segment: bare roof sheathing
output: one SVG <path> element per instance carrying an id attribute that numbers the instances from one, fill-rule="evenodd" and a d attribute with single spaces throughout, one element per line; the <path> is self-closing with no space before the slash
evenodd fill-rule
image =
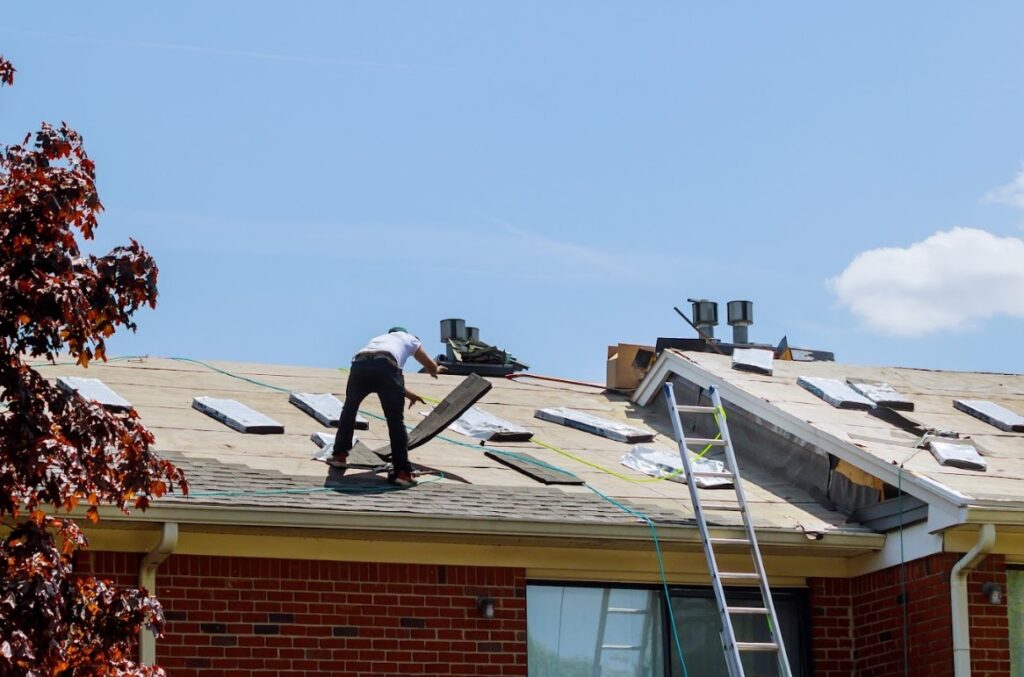
<path id="1" fill-rule="evenodd" d="M 286 509 L 326 511 L 354 510 L 368 500 L 324 491 L 327 467 L 310 459 L 317 449 L 308 436 L 315 430 L 331 432 L 288 402 L 288 393 L 240 380 L 195 363 L 159 358 L 94 363 L 86 370 L 68 365 L 39 367 L 49 379 L 64 375 L 86 375 L 100 379 L 130 400 L 156 438 L 156 448 L 192 471 L 194 497 L 185 500 L 195 504 L 223 504 L 224 499 L 203 494 L 225 490 L 232 506 L 266 506 L 266 496 L 247 495 L 245 491 L 267 486 L 320 488 L 313 494 L 289 493 L 272 501 Z M 574 473 L 601 492 L 647 512 L 660 521 L 681 522 L 693 519 L 686 484 L 664 481 L 636 483 L 617 478 L 531 442 L 490 444 L 477 450 L 436 439 L 411 452 L 412 462 L 442 470 L 446 476 L 439 483 L 376 495 L 369 502 L 374 510 L 459 516 L 461 493 L 470 493 L 478 511 L 499 519 L 551 519 L 555 513 L 568 520 L 596 518 L 600 521 L 616 521 L 593 501 L 609 506 L 583 486 L 545 486 L 488 457 L 484 450 L 522 451 L 542 461 Z M 669 421 L 659 407 L 640 409 L 622 397 L 572 385 L 539 385 L 493 378 L 494 387 L 478 405 L 489 412 L 534 430 L 537 439 L 635 480 L 648 480 L 647 476 L 620 465 L 619 460 L 632 446 L 533 418 L 537 408 L 565 406 L 658 432 L 655 442 L 672 448 Z M 858 534 L 865 529 L 847 523 L 844 515 L 826 510 L 804 492 L 769 475 L 744 469 L 744 481 L 756 525 L 779 530 Z M 213 367 L 289 390 L 344 395 L 347 373 L 338 369 L 212 362 Z M 198 395 L 236 399 L 284 424 L 284 435 L 254 436 L 240 434 L 191 408 L 192 398 Z M 405 374 L 410 388 L 423 395 L 441 400 L 463 377 Z M 371 418 L 369 431 L 357 431 L 358 438 L 374 449 L 388 442 L 385 422 Z M 732 491 L 702 491 L 708 500 L 721 503 L 735 500 Z M 385 482 L 381 479 L 351 471 L 342 482 Z M 361 410 L 380 416 L 382 412 L 375 396 L 368 397 Z M 416 425 L 426 407 L 417 406 L 406 413 L 406 423 Z M 444 435 L 473 445 L 476 441 L 447 430 Z M 735 518 L 725 515 L 721 523 L 730 525 Z M 637 521 L 621 512 L 624 522 Z"/>
<path id="2" fill-rule="evenodd" d="M 1024 507 L 1021 482 L 1024 478 L 1024 434 L 1003 431 L 953 407 L 953 399 L 968 398 L 991 400 L 1015 412 L 1024 412 L 1024 375 L 943 371 L 906 368 L 858 366 L 831 362 L 798 362 L 775 360 L 773 376 L 731 369 L 730 358 L 709 353 L 671 351 L 673 357 L 724 383 L 723 399 L 729 400 L 728 388 L 737 388 L 839 440 L 856 446 L 860 453 L 887 463 L 906 463 L 905 470 L 937 483 L 964 497 L 964 503 L 992 502 L 1015 508 Z M 796 384 L 799 376 L 816 376 L 840 379 L 855 378 L 887 382 L 916 405 L 914 412 L 899 412 L 922 426 L 954 431 L 971 437 L 989 464 L 986 472 L 959 469 L 940 465 L 928 451 L 912 449 L 917 439 L 864 411 L 837 409 Z"/>

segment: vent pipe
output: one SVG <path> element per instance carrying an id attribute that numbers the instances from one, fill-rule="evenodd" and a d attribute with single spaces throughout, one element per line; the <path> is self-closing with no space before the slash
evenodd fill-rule
<path id="1" fill-rule="evenodd" d="M 440 333 L 442 342 L 446 342 L 450 339 L 463 340 L 467 339 L 467 331 L 465 319 L 452 318 L 450 319 L 445 319 L 440 322 Z"/>
<path id="2" fill-rule="evenodd" d="M 743 300 L 728 301 L 727 308 L 728 324 L 733 327 L 733 343 L 738 344 L 749 344 L 748 328 L 753 322 L 753 317 L 752 302 Z"/>
<path id="3" fill-rule="evenodd" d="M 693 323 L 697 330 L 709 339 L 714 337 L 714 328 L 718 323 L 718 303 L 704 299 L 688 299 L 692 305 L 692 313 Z"/>

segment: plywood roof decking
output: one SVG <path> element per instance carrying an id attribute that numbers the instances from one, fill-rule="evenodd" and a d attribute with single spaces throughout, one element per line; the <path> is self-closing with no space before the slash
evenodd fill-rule
<path id="1" fill-rule="evenodd" d="M 889 462 L 906 463 L 905 468 L 976 500 L 1024 504 L 1021 481 L 1024 477 L 1024 433 L 1005 432 L 953 407 L 953 399 L 969 398 L 991 400 L 1013 411 L 1024 411 L 1024 375 L 944 371 L 904 368 L 859 366 L 828 362 L 803 363 L 775 360 L 773 376 L 732 370 L 729 358 L 707 353 L 675 352 L 676 356 L 710 375 L 763 400 L 768 404 L 799 418 L 821 431 L 856 445 L 863 453 Z M 984 472 L 941 466 L 927 450 L 916 450 L 911 447 L 917 440 L 867 412 L 836 409 L 796 384 L 799 376 L 817 376 L 844 380 L 849 377 L 887 382 L 916 405 L 914 412 L 900 412 L 908 418 L 928 426 L 970 435 L 988 463 L 988 470 Z"/>
<path id="2" fill-rule="evenodd" d="M 324 465 L 310 459 L 318 450 L 308 435 L 324 428 L 289 402 L 287 393 L 240 380 L 196 364 L 159 358 L 92 364 L 87 371 L 75 366 L 41 367 L 48 379 L 66 375 L 99 377 L 133 402 L 144 423 L 156 434 L 156 449 L 181 459 L 204 480 L 197 491 L 244 489 L 231 479 L 231 473 L 208 471 L 222 465 L 249 469 L 257 477 L 276 477 L 286 486 L 322 486 L 327 474 Z M 411 452 L 412 462 L 443 470 L 447 476 L 437 484 L 389 495 L 387 510 L 423 512 L 425 504 L 458 514 L 457 500 L 420 502 L 427 493 L 447 492 L 453 496 L 470 485 L 475 500 L 512 504 L 491 506 L 499 516 L 510 510 L 529 513 L 537 502 L 559 506 L 568 495 L 588 505 L 594 494 L 582 486 L 545 486 L 484 455 L 484 449 L 520 451 L 575 474 L 609 496 L 675 520 L 692 519 L 686 485 L 667 481 L 634 483 L 607 474 L 531 442 L 490 444 L 478 450 L 436 439 Z M 537 408 L 565 406 L 659 432 L 655 442 L 672 447 L 668 418 L 656 406 L 643 411 L 622 397 L 602 394 L 593 388 L 493 379 L 494 387 L 479 404 L 496 415 L 532 429 L 538 439 L 632 479 L 650 479 L 618 463 L 631 446 L 532 418 Z M 844 515 L 825 510 L 806 494 L 760 470 L 743 471 L 756 525 L 792 530 L 864 532 L 859 526 L 846 524 Z M 344 394 L 347 374 L 341 369 L 217 363 L 212 366 L 291 391 Z M 237 399 L 282 422 L 286 433 L 271 438 L 239 434 L 191 408 L 191 398 L 197 394 Z M 407 384 L 418 393 L 440 400 L 460 382 L 462 377 L 406 374 Z M 351 509 L 344 496 L 316 493 L 307 498 L 292 493 L 277 503 L 320 510 Z M 371 417 L 369 430 L 358 432 L 359 439 L 374 449 L 388 443 L 385 422 Z M 265 497 L 231 496 L 232 505 L 266 505 Z M 733 492 L 708 490 L 701 494 L 718 503 L 733 500 Z M 362 410 L 382 417 L 378 400 L 373 395 L 363 403 Z M 446 429 L 442 435 L 474 446 L 477 441 Z M 411 426 L 422 420 L 416 407 L 405 417 Z M 734 516 L 722 514 L 720 522 L 729 525 Z M 214 499 L 197 497 L 189 501 L 208 502 Z"/>

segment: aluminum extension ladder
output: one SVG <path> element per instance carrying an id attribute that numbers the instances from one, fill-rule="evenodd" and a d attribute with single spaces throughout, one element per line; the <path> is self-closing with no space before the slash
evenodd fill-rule
<path id="1" fill-rule="evenodd" d="M 677 405 L 671 382 L 664 384 L 664 393 L 678 446 L 695 515 L 700 531 L 722 627 L 721 638 L 730 677 L 745 677 L 740 654 L 747 652 L 770 652 L 776 655 L 779 677 L 792 677 L 778 619 L 750 515 L 719 391 L 714 385 L 708 389 L 714 406 Z M 738 504 L 701 504 L 695 477 L 731 478 Z M 740 512 L 745 531 L 746 538 L 718 538 L 710 536 L 704 510 Z M 748 547 L 753 562 L 754 572 L 721 572 L 718 566 L 714 549 L 715 545 Z M 738 615 L 759 615 L 767 618 L 770 642 L 737 641 L 731 617 Z M 724 581 L 753 581 L 758 581 L 763 603 L 762 607 L 730 606 L 726 597 Z M 725 472 L 693 471 L 688 446 L 703 448 L 710 446 L 723 446 L 725 454 Z M 713 415 L 720 434 L 712 439 L 686 438 L 679 413 Z"/>

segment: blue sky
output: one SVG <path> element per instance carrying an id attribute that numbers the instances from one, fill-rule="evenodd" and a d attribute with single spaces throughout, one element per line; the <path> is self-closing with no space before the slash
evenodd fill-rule
<path id="1" fill-rule="evenodd" d="M 1024 372 L 1024 229 L 1023 42 L 1024 4 L 1008 2 L 793 3 L 417 2 L 367 3 L 311 2 L 43 3 L 5 2 L 0 49 L 19 68 L 14 88 L 0 90 L 0 142 L 14 143 L 41 121 L 67 121 L 81 132 L 97 167 L 105 211 L 96 245 L 102 250 L 135 236 L 161 265 L 160 306 L 141 315 L 138 335 L 115 337 L 111 352 L 334 366 L 344 364 L 367 338 L 393 324 L 407 325 L 439 353 L 438 319 L 461 316 L 542 373 L 601 379 L 606 344 L 693 334 L 671 310 L 691 296 L 755 301 L 752 339 L 833 350 L 842 362 Z"/>

